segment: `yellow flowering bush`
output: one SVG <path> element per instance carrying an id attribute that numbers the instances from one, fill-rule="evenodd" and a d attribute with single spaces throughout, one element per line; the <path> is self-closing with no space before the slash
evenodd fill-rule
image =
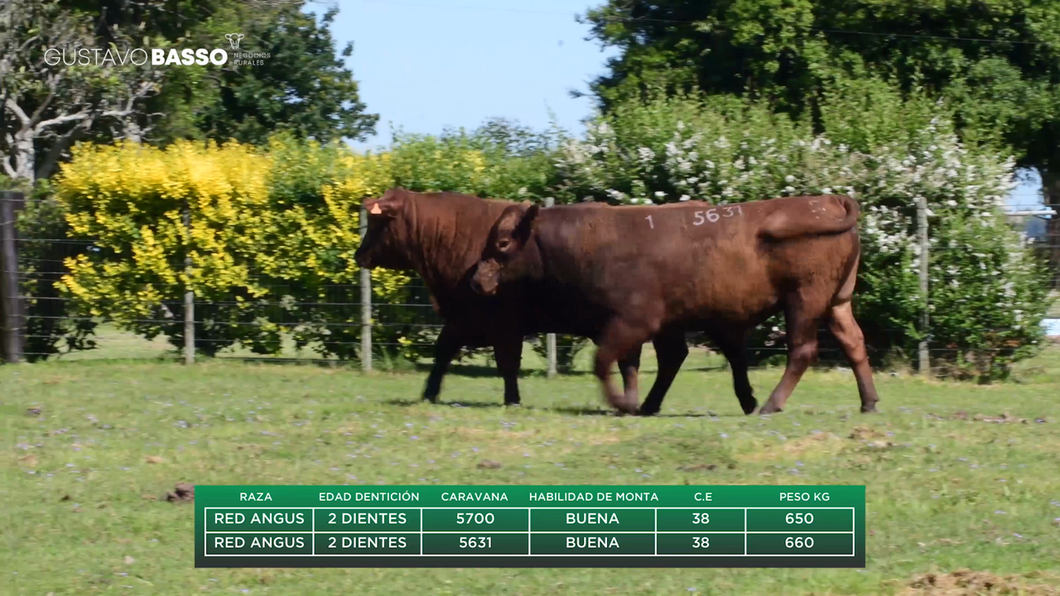
<path id="1" fill-rule="evenodd" d="M 298 344 L 341 357 L 355 357 L 360 328 L 358 269 L 352 257 L 360 242 L 359 211 L 363 198 L 381 195 L 392 183 L 389 155 L 357 154 L 340 145 L 322 145 L 278 136 L 261 148 L 231 143 L 225 145 L 178 142 L 164 149 L 134 144 L 79 145 L 56 181 L 56 197 L 64 208 L 71 235 L 92 240 L 92 249 L 66 261 L 68 273 L 61 278 L 61 291 L 73 298 L 81 311 L 151 337 L 165 333 L 176 346 L 183 346 L 183 297 L 186 290 L 194 291 L 196 302 L 196 348 L 209 355 L 237 343 L 263 354 L 279 352 L 281 333 L 290 332 Z M 374 302 L 401 302 L 408 299 L 409 275 L 380 269 L 372 273 Z M 398 338 L 413 334 L 415 324 L 409 319 L 407 329 L 391 325 L 376 331 L 381 343 L 399 346 Z"/>
<path id="2" fill-rule="evenodd" d="M 540 198 L 548 191 L 552 166 L 545 149 L 549 140 L 497 122 L 474 134 L 450 133 L 437 137 L 400 134 L 388 152 L 359 154 L 343 144 L 320 144 L 277 134 L 265 146 L 181 142 L 162 148 L 131 144 L 77 146 L 55 182 L 55 192 L 73 236 L 92 241 L 91 249 L 66 261 L 67 273 L 58 285 L 82 314 L 108 319 L 150 338 L 164 333 L 175 346 L 183 346 L 183 297 L 187 289 L 195 293 L 196 349 L 210 355 L 236 344 L 264 354 L 278 354 L 284 336 L 327 357 L 356 358 L 360 345 L 361 317 L 358 268 L 353 257 L 361 241 L 359 212 L 362 201 L 398 184 L 413 190 L 451 190 L 485 197 Z M 427 305 L 427 290 L 405 273 L 377 269 L 371 274 L 373 297 L 373 346 L 413 359 L 430 354 L 440 321 L 429 307 L 407 308 L 401 304 Z"/>

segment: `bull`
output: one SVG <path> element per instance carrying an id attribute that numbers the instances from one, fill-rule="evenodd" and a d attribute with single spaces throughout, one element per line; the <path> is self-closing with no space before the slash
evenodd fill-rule
<path id="1" fill-rule="evenodd" d="M 759 413 L 780 412 L 808 366 L 818 357 L 817 326 L 825 320 L 849 360 L 857 382 L 863 412 L 873 412 L 878 401 L 861 329 L 855 321 L 851 306 L 860 255 L 857 202 L 845 195 L 824 195 L 781 198 L 720 206 L 694 201 L 656 206 L 626 206 L 592 211 L 564 205 L 541 210 L 536 204 L 506 206 L 489 233 L 489 240 L 472 278 L 472 288 L 488 297 L 510 284 L 537 284 L 543 289 L 580 297 L 607 312 L 593 366 L 607 400 L 617 411 L 634 413 L 638 403 L 615 389 L 609 373 L 617 356 L 650 339 L 676 338 L 691 329 L 706 332 L 730 361 L 736 394 L 745 414 L 750 414 L 759 406 L 748 379 L 744 344 L 748 332 L 778 312 L 785 314 L 789 358 L 782 378 Z M 687 348 L 659 353 L 659 374 L 655 385 L 669 387 L 687 353 Z M 647 416 L 659 411 L 664 393 L 653 391 L 638 410 Z"/>
<path id="2" fill-rule="evenodd" d="M 423 279 L 430 293 L 434 311 L 445 321 L 434 347 L 434 361 L 423 392 L 423 399 L 435 403 L 441 391 L 442 381 L 452 361 L 463 347 L 493 347 L 497 367 L 504 380 L 504 404 L 520 405 L 518 378 L 524 339 L 527 335 L 549 332 L 596 338 L 606 321 L 606 313 L 590 302 L 580 298 L 568 299 L 565 293 L 524 291 L 516 284 L 510 290 L 488 298 L 473 291 L 469 283 L 474 268 L 484 250 L 490 230 L 502 213 L 517 203 L 485 199 L 457 193 L 419 193 L 393 187 L 381 197 L 364 202 L 368 217 L 367 232 L 355 254 L 355 261 L 362 267 L 414 271 Z M 619 366 L 629 399 L 638 400 L 637 379 L 643 342 L 628 347 L 620 356 Z M 675 350 L 664 339 L 655 343 L 660 354 Z M 606 205 L 587 205 L 573 209 L 609 209 Z"/>

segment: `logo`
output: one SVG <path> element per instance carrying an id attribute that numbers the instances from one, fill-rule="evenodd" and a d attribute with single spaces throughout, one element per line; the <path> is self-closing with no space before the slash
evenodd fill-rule
<path id="1" fill-rule="evenodd" d="M 240 50 L 240 43 L 246 36 L 241 33 L 230 33 L 223 36 L 229 41 L 232 51 L 232 64 L 235 66 L 259 66 L 264 64 L 266 59 L 271 58 L 271 53 L 267 52 L 259 52 Z"/>
<path id="2" fill-rule="evenodd" d="M 230 34 L 225 34 L 225 38 L 229 41 L 233 50 L 239 50 L 239 45 L 241 40 L 244 39 L 245 35 L 241 33 L 236 34 L 234 33 L 228 33 Z"/>
<path id="3" fill-rule="evenodd" d="M 64 65 L 69 66 L 79 65 L 83 66 L 112 67 L 129 65 L 142 66 L 149 62 L 153 65 L 204 65 L 211 64 L 219 66 L 228 62 L 229 56 L 225 50 L 219 48 L 175 49 L 152 48 L 148 50 L 143 48 L 127 48 L 123 51 L 116 48 L 71 47 L 49 48 L 44 53 L 44 62 L 50 66 Z"/>

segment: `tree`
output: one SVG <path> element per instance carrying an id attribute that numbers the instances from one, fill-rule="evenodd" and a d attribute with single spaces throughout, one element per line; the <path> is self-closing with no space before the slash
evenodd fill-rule
<path id="1" fill-rule="evenodd" d="M 693 89 L 767 99 L 780 111 L 814 117 L 820 129 L 818 107 L 827 90 L 841 89 L 843 80 L 885 77 L 906 91 L 917 88 L 951 103 L 960 132 L 966 140 L 1003 144 L 1016 155 L 1020 166 L 1037 168 L 1042 174 L 1046 202 L 1060 209 L 1060 144 L 1054 142 L 1060 132 L 1060 3 L 1048 0 L 712 0 L 611 0 L 584 16 L 597 40 L 622 52 L 608 63 L 608 72 L 591 83 L 591 91 L 606 112 L 621 99 L 660 89 L 671 93 Z M 1060 216 L 1050 221 L 1050 231 L 1060 241 Z M 1059 247 L 1052 252 L 1054 265 L 1060 267 Z"/>
<path id="2" fill-rule="evenodd" d="M 32 241 L 61 237 L 69 232 L 61 211 L 49 201 L 48 181 L 78 139 L 106 143 L 121 139 L 164 146 L 180 139 L 238 139 L 261 144 L 270 132 L 284 130 L 297 137 L 322 139 L 361 138 L 373 129 L 377 116 L 366 114 L 350 72 L 336 55 L 329 28 L 336 11 L 328 11 L 320 22 L 301 12 L 306 3 L 300 0 L 4 0 L 0 7 L 0 185 L 27 189 L 37 201 L 20 216 L 19 226 L 26 248 L 21 256 L 22 269 L 37 276 L 25 284 L 26 295 L 44 298 L 29 302 L 29 320 L 40 345 L 33 348 L 42 357 L 60 350 L 87 347 L 88 323 L 71 328 L 63 317 L 67 302 L 52 299 L 54 281 L 64 273 L 59 265 L 65 244 Z M 146 58 L 151 49 L 222 48 L 233 52 L 224 34 L 243 33 L 241 49 L 272 54 L 260 64 L 235 64 L 235 57 L 223 67 L 211 64 L 153 66 Z M 79 50 L 88 50 L 92 59 L 81 64 Z M 99 58 L 108 51 L 121 60 Z M 127 59 L 135 49 L 138 60 Z"/>
<path id="3" fill-rule="evenodd" d="M 129 62 L 123 65 L 97 63 L 65 65 L 61 55 L 48 50 L 93 47 L 92 22 L 82 15 L 64 10 L 58 2 L 36 2 L 28 0 L 12 0 L 0 7 L 0 97 L 2 165 L 5 174 L 11 179 L 31 182 L 50 175 L 72 142 L 99 127 L 111 128 L 115 136 L 128 131 L 142 100 L 155 91 L 159 73 L 148 66 L 138 67 Z M 113 31 L 115 38 L 124 41 L 121 32 Z"/>
<path id="4" fill-rule="evenodd" d="M 85 0 L 13 0 L 0 7 L 0 150 L 6 176 L 30 182 L 52 175 L 73 142 L 81 138 L 104 142 L 121 138 L 160 144 L 183 138 L 226 140 L 233 137 L 245 142 L 263 143 L 269 134 L 285 129 L 298 137 L 325 141 L 343 138 L 360 139 L 373 132 L 378 115 L 366 114 L 356 83 L 337 52 L 329 28 L 338 10 L 330 8 L 318 23 L 314 15 L 301 12 L 307 3 L 301 0 L 105 0 L 96 3 Z M 127 59 L 131 50 L 207 48 L 224 47 L 233 57 L 222 67 L 210 64 L 153 66 L 142 52 L 134 65 Z M 249 64 L 235 53 L 223 35 L 237 31 L 245 36 L 239 50 L 270 55 Z M 96 52 L 88 65 L 77 62 L 79 48 L 106 53 L 126 60 L 99 60 Z M 345 46 L 343 57 L 351 55 L 352 45 Z"/>
<path id="5" fill-rule="evenodd" d="M 314 15 L 302 12 L 302 2 L 281 5 L 264 18 L 246 14 L 243 21 L 245 37 L 239 47 L 253 56 L 268 54 L 265 58 L 251 60 L 259 63 L 242 66 L 231 61 L 223 70 L 218 81 L 218 100 L 204 107 L 196 117 L 196 126 L 207 137 L 220 140 L 234 138 L 242 142 L 261 143 L 274 131 L 289 131 L 299 138 L 310 138 L 323 142 L 345 138 L 362 140 L 373 133 L 379 115 L 364 113 L 366 105 L 359 98 L 358 85 L 341 59 L 335 56 L 335 44 L 329 29 L 337 13 L 335 7 L 326 11 L 318 24 Z M 343 58 L 352 55 L 353 45 L 349 42 L 340 53 Z"/>

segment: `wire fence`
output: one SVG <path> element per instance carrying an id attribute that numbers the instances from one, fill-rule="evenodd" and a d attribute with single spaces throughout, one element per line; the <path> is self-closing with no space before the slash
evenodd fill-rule
<path id="1" fill-rule="evenodd" d="M 71 299 L 55 287 L 66 272 L 65 260 L 97 250 L 91 241 L 39 234 L 21 238 L 14 225 L 16 211 L 24 206 L 25 199 L 7 192 L 0 200 L 0 302 L 3 309 L 3 355 L 6 360 L 77 359 L 182 358 L 186 303 L 181 300 L 163 300 L 155 315 L 114 323 L 104 316 L 78 314 Z M 213 357 L 253 361 L 342 363 L 363 361 L 364 304 L 361 284 L 330 284 L 319 287 L 313 300 L 289 298 L 300 293 L 295 285 L 252 277 L 277 298 L 255 301 L 250 313 L 237 310 L 247 303 L 234 300 L 195 300 L 191 320 L 196 351 Z M 415 279 L 407 286 L 404 301 L 371 303 L 371 353 L 386 366 L 399 353 L 414 353 L 429 360 L 443 321 L 436 313 L 423 280 Z M 1023 209 L 1009 219 L 1032 233 L 1035 248 L 1056 255 L 1060 246 L 1060 227 L 1050 227 L 1047 212 Z M 775 362 L 787 352 L 782 331 L 758 336 L 748 347 L 755 364 Z M 878 361 L 891 352 L 904 330 L 876 327 L 863 321 L 870 355 Z M 551 349 L 544 335 L 532 338 L 542 362 L 554 361 L 560 351 L 561 368 L 571 366 L 571 345 L 568 337 Z M 820 328 L 820 360 L 844 365 L 843 352 L 825 327 Z M 925 347 L 933 367 L 944 367 L 961 348 L 930 344 Z M 688 338 L 691 345 L 709 345 L 702 333 L 689 333 Z M 491 350 L 463 352 L 462 357 L 491 357 Z M 1060 290 L 1060 267 L 1054 267 L 1052 285 Z M 644 365 L 648 371 L 655 367 L 649 349 Z M 1052 312 L 1053 328 L 1059 326 L 1060 312 Z"/>

